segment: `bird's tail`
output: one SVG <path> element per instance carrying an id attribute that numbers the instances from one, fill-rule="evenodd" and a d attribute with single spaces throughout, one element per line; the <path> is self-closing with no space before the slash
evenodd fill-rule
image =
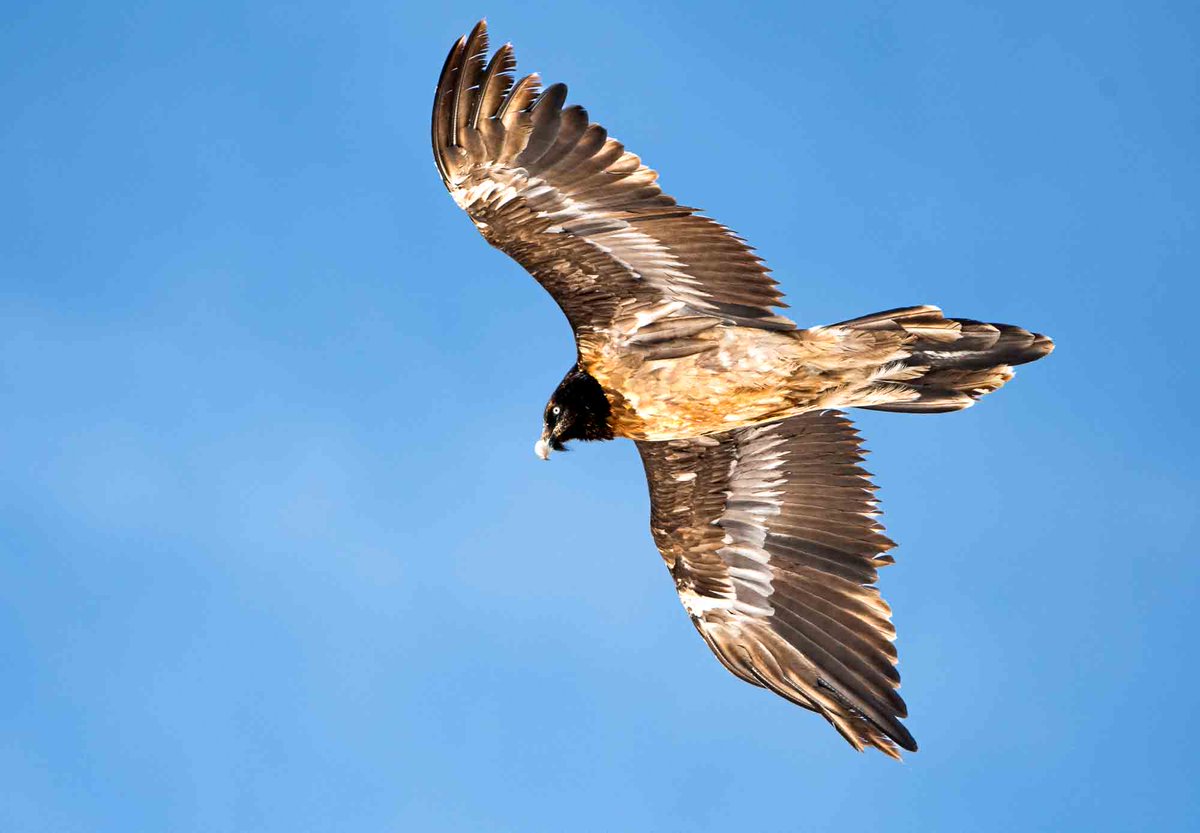
<path id="1" fill-rule="evenodd" d="M 864 335 L 870 334 L 879 340 L 899 339 L 901 349 L 897 359 L 875 378 L 881 390 L 872 391 L 859 406 L 876 410 L 915 413 L 935 413 L 959 410 L 973 404 L 978 398 L 999 388 L 1013 377 L 1013 366 L 1035 361 L 1051 353 L 1055 346 L 1050 338 L 1015 326 L 944 317 L 940 309 L 933 306 L 919 306 L 886 311 L 842 322 L 833 326 Z"/>

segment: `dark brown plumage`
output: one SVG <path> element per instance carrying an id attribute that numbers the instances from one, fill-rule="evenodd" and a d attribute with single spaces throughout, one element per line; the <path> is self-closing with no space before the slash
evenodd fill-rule
<path id="1" fill-rule="evenodd" d="M 688 613 L 710 648 L 734 674 L 825 716 L 856 749 L 873 746 L 892 756 L 917 746 L 904 726 L 890 613 L 875 587 L 877 568 L 891 562 L 891 544 L 875 521 L 874 489 L 861 469 L 858 436 L 840 409 L 855 407 L 922 413 L 959 410 L 1012 379 L 1012 366 L 1036 360 L 1054 349 L 1051 340 L 1018 327 L 945 317 L 932 305 L 893 310 L 803 330 L 776 311 L 783 299 L 763 263 L 738 236 L 661 192 L 656 174 L 567 99 L 562 84 L 540 91 L 536 74 L 515 81 L 512 46 L 505 44 L 487 61 L 487 26 L 482 22 L 454 45 L 443 68 L 434 99 L 432 137 L 436 164 L 451 195 L 489 242 L 517 260 L 550 292 L 571 323 L 577 343 L 576 362 L 547 404 L 538 454 L 545 457 L 571 439 L 631 438 L 637 441 L 651 490 L 652 531 Z"/>

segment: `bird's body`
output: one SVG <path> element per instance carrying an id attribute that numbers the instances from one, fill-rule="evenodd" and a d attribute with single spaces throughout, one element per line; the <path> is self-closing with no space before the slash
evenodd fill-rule
<path id="1" fill-rule="evenodd" d="M 671 325 L 687 328 L 686 345 L 679 347 L 680 337 L 653 344 L 655 320 L 647 315 L 645 325 L 591 347 L 581 346 L 580 367 L 596 378 L 608 395 L 612 410 L 611 426 L 616 437 L 656 441 L 684 438 L 758 424 L 812 410 L 866 403 L 873 395 L 881 404 L 891 398 L 903 400 L 912 393 L 881 387 L 880 383 L 909 375 L 898 362 L 900 338 L 889 339 L 883 343 L 834 328 L 783 331 L 714 324 L 710 318 L 704 331 L 694 332 L 700 324 Z"/>
<path id="2" fill-rule="evenodd" d="M 1048 355 L 1052 341 L 1019 327 L 948 318 L 932 305 L 890 310 L 823 327 L 801 329 L 776 311 L 782 297 L 758 257 L 733 233 L 661 192 L 654 173 L 577 107 L 564 107 L 566 88 L 556 84 L 539 93 L 536 75 L 513 81 L 514 58 L 507 43 L 485 64 L 487 36 L 483 22 L 450 50 L 435 96 L 432 135 L 437 166 L 454 200 L 488 241 L 520 262 L 553 296 L 573 326 L 577 359 L 546 406 L 538 455 L 545 457 L 571 439 L 637 441 L 650 487 L 652 533 L 691 620 L 716 656 L 736 675 L 825 716 L 854 747 L 873 746 L 892 756 L 917 746 L 904 726 L 890 613 L 875 587 L 876 569 L 891 562 L 876 512 L 856 433 L 840 409 L 855 407 L 918 413 L 960 410 L 1010 380 L 1013 366 Z"/>
<path id="3" fill-rule="evenodd" d="M 659 358 L 634 340 L 652 327 L 652 323 L 619 339 L 606 341 L 593 350 L 581 350 L 580 366 L 600 383 L 608 396 L 612 410 L 611 425 L 616 436 L 639 440 L 667 440 L 723 431 L 785 415 L 796 404 L 790 388 L 799 367 L 794 333 L 716 326 L 688 336 L 686 354 Z M 668 339 L 666 352 L 676 349 Z"/>

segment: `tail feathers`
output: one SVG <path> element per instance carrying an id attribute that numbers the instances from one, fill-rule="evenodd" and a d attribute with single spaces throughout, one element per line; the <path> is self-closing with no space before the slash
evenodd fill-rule
<path id="1" fill-rule="evenodd" d="M 932 305 L 891 310 L 843 322 L 837 326 L 884 335 L 892 332 L 901 338 L 904 351 L 908 354 L 901 362 L 900 374 L 892 376 L 890 384 L 896 391 L 896 401 L 865 406 L 875 410 L 918 413 L 947 412 L 969 407 L 980 397 L 1001 387 L 1013 377 L 1013 366 L 1035 361 L 1051 353 L 1055 346 L 1050 338 L 1015 326 L 944 317 L 940 309 Z"/>

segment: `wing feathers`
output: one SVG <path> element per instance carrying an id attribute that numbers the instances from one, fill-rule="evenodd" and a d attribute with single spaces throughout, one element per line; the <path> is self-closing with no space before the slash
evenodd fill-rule
<path id="1" fill-rule="evenodd" d="M 461 36 L 456 42 L 447 57 L 440 75 L 434 102 L 432 125 L 432 140 L 435 148 L 441 148 L 443 152 L 435 153 L 435 161 L 444 180 L 449 180 L 452 173 L 448 170 L 446 157 L 450 152 L 450 148 L 456 144 L 456 138 L 452 134 L 452 112 L 448 107 L 452 98 L 452 91 L 467 39 Z"/>
<path id="2" fill-rule="evenodd" d="M 491 122 L 491 115 L 496 113 L 501 102 L 508 93 L 512 83 L 511 71 L 517 67 L 511 44 L 506 43 L 499 48 L 489 63 L 475 101 L 468 124 L 474 129 L 479 129 L 481 115 L 487 113 Z"/>
<path id="3" fill-rule="evenodd" d="M 519 261 L 556 298 L 577 333 L 603 334 L 621 329 L 614 319 L 676 299 L 687 305 L 679 313 L 767 329 L 794 329 L 794 325 L 772 309 L 783 306 L 780 293 L 762 263 L 739 237 L 661 192 L 656 173 L 614 139 L 579 106 L 566 107 L 566 86 L 554 83 L 539 94 L 535 74 L 511 83 L 516 64 L 511 46 L 505 43 L 487 63 L 487 26 L 481 21 L 468 36 L 457 41 L 448 56 L 435 96 L 432 137 L 438 169 L 457 203 L 469 213 L 487 240 Z"/>
<path id="4" fill-rule="evenodd" d="M 557 163 L 580 146 L 580 142 L 589 126 L 587 113 L 576 104 L 561 111 L 557 131 L 549 147 L 536 161 L 543 178 L 554 179 L 551 175 Z"/>
<path id="5" fill-rule="evenodd" d="M 908 713 L 900 693 L 890 609 L 874 587 L 878 568 L 891 561 L 885 554 L 893 545 L 875 520 L 874 488 L 860 464 L 863 454 L 852 423 L 836 412 L 805 413 L 776 423 L 695 440 L 639 443 L 651 490 L 652 530 L 692 620 L 718 658 L 735 674 L 822 714 L 857 748 L 871 745 L 892 756 L 917 745 L 900 721 Z"/>
<path id="6" fill-rule="evenodd" d="M 866 714 L 876 723 L 897 734 L 905 735 L 894 728 L 899 725 L 895 716 L 905 709 L 902 699 L 899 707 L 885 703 L 885 689 L 891 692 L 894 699 L 900 699 L 885 681 L 881 686 L 874 678 L 875 674 L 858 657 L 826 632 L 785 608 L 776 612 L 773 618 L 773 627 L 795 648 L 822 670 L 820 678 L 837 684 L 839 691 L 855 709 Z"/>
<path id="7" fill-rule="evenodd" d="M 820 611 L 831 618 L 835 618 L 850 627 L 862 630 L 858 623 L 864 623 L 868 626 L 864 633 L 876 633 L 879 637 L 873 641 L 892 658 L 896 657 L 895 649 L 892 641 L 895 637 L 895 629 L 888 618 L 865 606 L 857 606 L 845 599 L 835 602 L 825 597 L 810 592 L 802 586 L 784 581 L 775 581 L 776 591 L 811 609 Z"/>
<path id="8" fill-rule="evenodd" d="M 464 146 L 464 128 L 467 124 L 471 99 L 467 91 L 478 85 L 484 66 L 484 59 L 488 46 L 488 37 L 485 22 L 481 20 L 472 30 L 466 41 L 455 84 L 455 92 L 452 104 L 451 123 L 455 139 L 454 143 L 460 147 Z"/>
<path id="9" fill-rule="evenodd" d="M 518 167 L 529 168 L 534 167 L 543 154 L 549 149 L 557 137 L 562 120 L 562 106 L 566 100 L 567 89 L 564 84 L 558 83 L 546 88 L 537 98 L 530 109 L 532 124 L 532 131 L 527 141 L 527 145 L 514 161 Z"/>

